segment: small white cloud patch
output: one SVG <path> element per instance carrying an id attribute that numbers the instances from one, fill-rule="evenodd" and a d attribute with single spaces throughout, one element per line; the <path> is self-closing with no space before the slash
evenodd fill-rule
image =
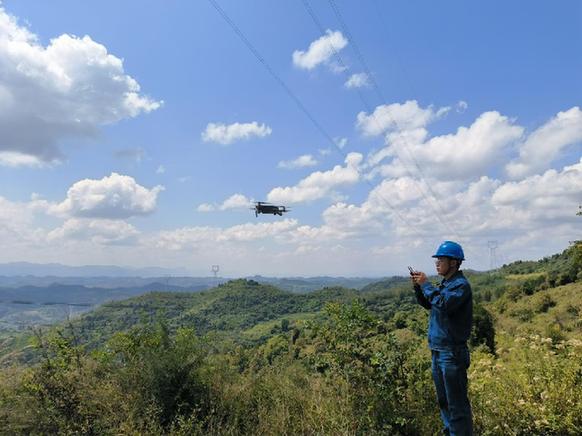
<path id="1" fill-rule="evenodd" d="M 450 109 L 449 107 L 444 107 L 435 111 L 431 105 L 426 108 L 421 108 L 415 100 L 411 100 L 402 104 L 396 103 L 377 106 L 371 115 L 361 111 L 357 116 L 357 120 L 356 124 L 365 136 L 373 136 L 380 135 L 388 131 L 394 131 L 411 130 L 425 127 L 430 123 L 444 116 Z"/>
<path id="2" fill-rule="evenodd" d="M 348 44 L 348 40 L 338 31 L 332 31 L 328 28 L 325 35 L 316 40 L 311 43 L 306 51 L 298 50 L 294 51 L 292 57 L 294 66 L 302 69 L 311 70 L 323 63 L 328 63 L 334 52 L 339 52 L 341 50 Z"/>
<path id="3" fill-rule="evenodd" d="M 251 123 L 235 123 L 228 125 L 220 123 L 209 123 L 201 136 L 205 142 L 213 142 L 227 145 L 240 140 L 245 140 L 254 136 L 260 138 L 268 136 L 272 133 L 272 129 L 265 124 L 259 124 L 255 121 Z"/>
<path id="4" fill-rule="evenodd" d="M 277 164 L 279 168 L 288 169 L 295 169 L 307 167 L 311 167 L 317 165 L 317 161 L 312 155 L 308 154 L 307 155 L 303 155 L 293 160 L 285 161 L 281 161 Z"/>
<path id="5" fill-rule="evenodd" d="M 344 84 L 345 87 L 349 89 L 355 88 L 368 87 L 370 86 L 370 82 L 367 73 L 360 73 L 352 74 L 349 78 Z"/>

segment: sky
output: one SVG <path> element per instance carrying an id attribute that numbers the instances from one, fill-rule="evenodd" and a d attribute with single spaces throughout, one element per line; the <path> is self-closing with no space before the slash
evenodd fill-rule
<path id="1" fill-rule="evenodd" d="M 221 276 L 371 276 L 406 275 L 408 265 L 429 272 L 435 271 L 431 257 L 442 240 L 456 240 L 466 250 L 464 267 L 483 271 L 515 260 L 538 259 L 564 250 L 570 241 L 581 238 L 582 217 L 576 215 L 582 198 L 582 3 L 578 1 L 478 2 L 297 0 L 293 1 L 177 0 L 72 1 L 3 0 L 0 8 L 0 260 L 81 265 L 157 266 L 185 270 L 194 275 L 210 275 L 211 265 L 220 265 Z M 250 209 L 254 201 L 267 201 L 292 208 L 284 216 L 258 215 Z"/>

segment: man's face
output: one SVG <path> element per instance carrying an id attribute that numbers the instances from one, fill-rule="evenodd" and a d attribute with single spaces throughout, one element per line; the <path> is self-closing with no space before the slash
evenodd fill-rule
<path id="1" fill-rule="evenodd" d="M 448 272 L 450 268 L 451 264 L 450 265 L 451 259 L 445 257 L 439 257 L 435 259 L 436 270 L 439 275 L 445 276 Z"/>

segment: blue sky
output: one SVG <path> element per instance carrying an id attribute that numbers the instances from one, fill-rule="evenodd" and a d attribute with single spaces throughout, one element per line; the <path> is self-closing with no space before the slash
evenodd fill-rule
<path id="1" fill-rule="evenodd" d="M 208 274 L 211 264 L 220 264 L 223 275 L 385 275 L 405 273 L 407 264 L 432 271 L 430 255 L 442 239 L 459 240 L 467 250 L 467 268 L 486 269 L 491 265 L 489 241 L 497 241 L 496 264 L 518 259 L 538 258 L 564 249 L 570 240 L 579 239 L 582 220 L 575 215 L 582 198 L 582 4 L 576 1 L 511 3 L 346 1 L 101 1 L 97 2 L 4 0 L 0 17 L 0 236 L 3 247 L 0 262 L 18 261 L 180 267 L 199 275 Z M 252 200 L 268 200 L 294 208 L 283 217 L 255 216 L 248 208 Z M 254 55 L 212 4 L 223 10 L 256 51 Z"/>

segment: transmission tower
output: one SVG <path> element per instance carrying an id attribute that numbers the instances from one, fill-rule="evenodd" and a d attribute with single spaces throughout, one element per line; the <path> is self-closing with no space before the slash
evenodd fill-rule
<path id="1" fill-rule="evenodd" d="M 220 269 L 219 265 L 212 265 L 211 268 L 211 270 L 214 276 L 214 281 L 213 279 L 214 284 L 214 288 L 218 286 L 218 279 L 217 275 Z"/>
<path id="2" fill-rule="evenodd" d="M 496 251 L 495 251 L 498 246 L 498 241 L 494 240 L 490 240 L 489 242 L 488 240 L 488 246 L 490 253 L 490 270 L 494 270 L 497 266 Z"/>

